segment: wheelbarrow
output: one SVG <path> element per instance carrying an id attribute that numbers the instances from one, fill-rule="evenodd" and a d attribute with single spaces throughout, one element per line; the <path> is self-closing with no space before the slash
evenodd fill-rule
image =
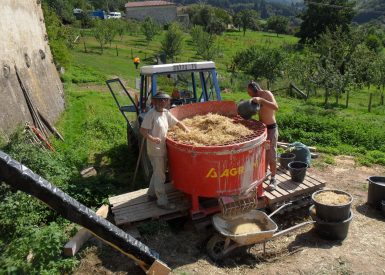
<path id="1" fill-rule="evenodd" d="M 273 239 L 310 224 L 312 224 L 316 221 L 309 221 L 301 223 L 281 231 L 277 232 L 278 228 L 277 224 L 272 220 L 272 216 L 279 212 L 283 208 L 292 204 L 288 202 L 277 209 L 269 215 L 262 211 L 256 210 L 252 210 L 246 213 L 230 218 L 224 218 L 222 214 L 213 215 L 213 224 L 218 233 L 216 233 L 211 237 L 206 246 L 207 252 L 212 260 L 217 261 L 222 259 L 235 249 L 239 247 L 262 243 L 263 245 L 263 251 L 265 254 L 265 248 L 266 242 Z M 250 231 L 245 233 L 235 234 L 232 229 L 240 225 L 246 223 L 252 224 L 254 223 L 259 226 L 251 227 Z"/>

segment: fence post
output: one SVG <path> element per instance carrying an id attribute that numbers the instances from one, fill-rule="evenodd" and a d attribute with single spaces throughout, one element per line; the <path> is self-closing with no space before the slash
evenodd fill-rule
<path id="1" fill-rule="evenodd" d="M 382 92 L 381 97 L 381 104 L 383 107 L 384 103 L 384 95 Z"/>
<path id="2" fill-rule="evenodd" d="M 87 50 L 85 41 L 83 41 L 84 47 L 84 52 L 87 53 Z"/>
<path id="3" fill-rule="evenodd" d="M 374 94 L 370 93 L 369 99 L 368 112 L 371 112 L 372 102 L 372 95 Z"/>
<path id="4" fill-rule="evenodd" d="M 116 53 L 117 57 L 119 55 L 118 52 L 118 48 L 116 44 Z"/>

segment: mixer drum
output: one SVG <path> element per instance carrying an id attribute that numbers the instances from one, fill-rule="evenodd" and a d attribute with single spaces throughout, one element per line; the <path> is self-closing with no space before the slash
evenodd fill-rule
<path id="1" fill-rule="evenodd" d="M 262 182 L 265 176 L 265 148 L 264 143 L 266 139 L 266 128 L 264 124 L 258 121 L 253 120 L 243 121 L 244 123 L 255 132 L 252 136 L 232 144 L 219 146 L 195 146 L 182 144 L 167 137 L 167 145 L 169 164 L 171 179 L 175 187 L 183 192 L 191 195 L 192 201 L 192 213 L 199 212 L 199 197 L 214 198 L 231 195 L 239 195 L 259 185 L 259 195 L 262 195 Z M 237 116 L 237 105 L 231 101 L 223 101 L 219 102 L 207 102 L 185 105 L 171 109 L 171 113 L 180 120 L 197 115 L 204 115 L 210 113 L 214 113 L 230 117 Z"/>

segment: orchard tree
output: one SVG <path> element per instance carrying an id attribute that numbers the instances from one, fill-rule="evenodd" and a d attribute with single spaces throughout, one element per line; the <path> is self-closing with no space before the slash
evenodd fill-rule
<path id="1" fill-rule="evenodd" d="M 171 59 L 173 63 L 174 57 L 180 54 L 182 50 L 183 46 L 183 33 L 179 25 L 180 24 L 173 22 L 169 27 L 162 41 L 161 42 L 161 48 L 162 52 L 166 55 L 166 57 Z"/>
<path id="2" fill-rule="evenodd" d="M 108 31 L 109 31 L 106 25 L 105 23 L 104 25 L 104 21 L 98 21 L 95 26 L 93 34 L 95 38 L 98 42 L 101 50 L 101 54 L 103 54 L 104 47 L 105 45 L 108 41 L 107 39 L 108 35 Z"/>
<path id="3" fill-rule="evenodd" d="M 277 35 L 278 38 L 279 34 L 286 34 L 288 31 L 288 25 L 289 21 L 287 17 L 281 16 L 271 16 L 273 17 L 269 17 L 267 21 L 267 27 L 269 30 L 273 30 Z"/>
<path id="4" fill-rule="evenodd" d="M 240 25 L 243 30 L 243 34 L 245 35 L 247 29 L 253 29 L 257 28 L 258 24 L 257 21 L 258 17 L 258 13 L 256 11 L 249 9 L 245 9 L 238 13 L 237 15 Z"/>
<path id="5" fill-rule="evenodd" d="M 275 48 L 257 47 L 253 46 L 238 53 L 233 57 L 233 62 L 238 69 L 253 77 L 257 80 L 264 78 L 268 80 L 268 86 L 274 82 L 278 77 L 282 76 L 282 73 L 285 67 L 286 58 L 286 54 L 284 50 L 279 48 Z"/>
<path id="6" fill-rule="evenodd" d="M 198 56 L 202 57 L 205 60 L 211 60 L 215 58 L 219 53 L 219 46 L 217 41 L 217 37 L 206 32 L 205 32 L 203 27 L 198 25 L 195 25 L 191 30 L 190 34 L 191 34 L 192 39 L 194 47 Z"/>
<path id="7" fill-rule="evenodd" d="M 157 35 L 159 31 L 159 27 L 158 24 L 151 18 L 149 17 L 148 16 L 142 24 L 142 30 L 148 44 L 152 41 L 155 36 L 156 35 Z"/>
<path id="8" fill-rule="evenodd" d="M 344 32 L 349 32 L 349 27 L 355 14 L 353 7 L 354 3 L 349 0 L 312 0 L 314 1 L 304 2 L 307 4 L 307 8 L 301 16 L 302 22 L 298 35 L 300 38 L 300 43 L 313 42 L 319 38 L 321 34 L 325 33 L 327 29 L 332 32 L 340 28 Z"/>

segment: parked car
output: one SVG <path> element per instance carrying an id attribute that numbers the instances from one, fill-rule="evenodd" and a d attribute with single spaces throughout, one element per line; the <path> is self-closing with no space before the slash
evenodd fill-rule
<path id="1" fill-rule="evenodd" d="M 120 19 L 122 17 L 121 12 L 109 12 L 108 17 L 107 15 L 107 19 Z"/>

